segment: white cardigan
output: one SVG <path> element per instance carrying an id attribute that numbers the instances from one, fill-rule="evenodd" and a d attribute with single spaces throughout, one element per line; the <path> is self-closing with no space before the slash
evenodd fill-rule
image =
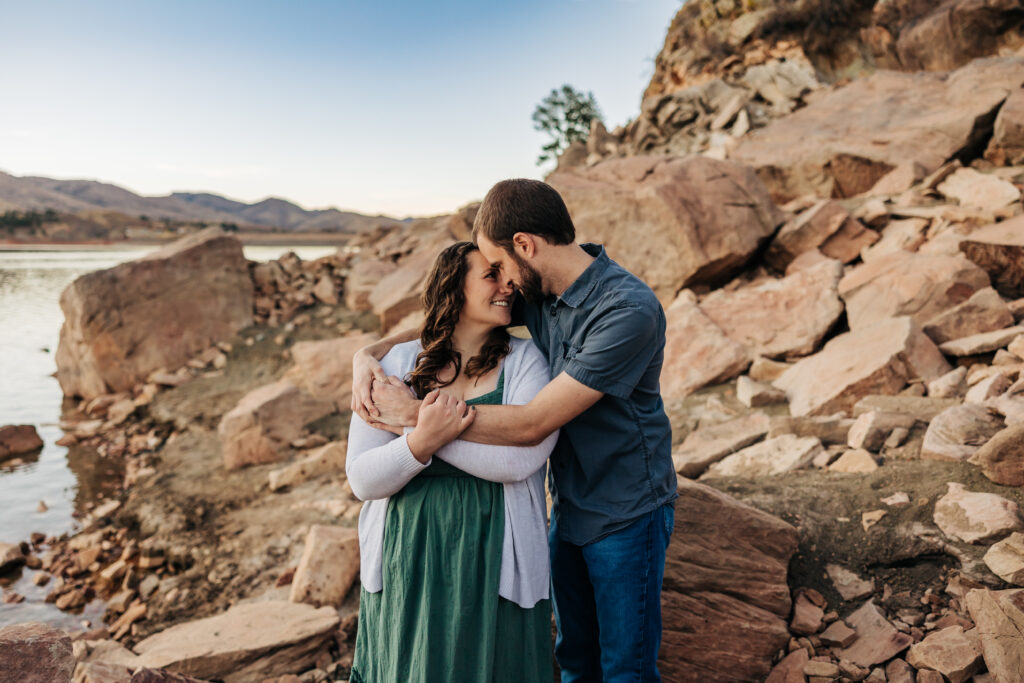
<path id="1" fill-rule="evenodd" d="M 437 457 L 474 476 L 503 484 L 505 512 L 499 595 L 525 608 L 532 608 L 539 600 L 549 598 L 549 564 L 545 494 L 545 465 L 558 437 L 557 430 L 535 447 L 492 446 L 457 439 L 434 453 Z M 345 472 L 355 495 L 365 501 L 359 517 L 360 580 L 368 592 L 379 592 L 383 589 L 382 563 L 385 520 L 389 496 L 396 493 L 430 463 L 422 464 L 410 453 L 407 443 L 408 427 L 404 436 L 371 427 L 354 413 L 350 425 Z M 526 405 L 551 379 L 546 359 L 530 340 L 511 338 L 511 352 L 503 359 L 504 379 L 503 404 Z M 385 373 L 403 378 L 414 369 L 421 347 L 419 340 L 395 345 L 381 361 Z"/>

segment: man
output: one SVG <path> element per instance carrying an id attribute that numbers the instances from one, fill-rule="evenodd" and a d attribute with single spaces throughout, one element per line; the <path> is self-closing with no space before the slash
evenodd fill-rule
<path id="1" fill-rule="evenodd" d="M 656 663 L 661 635 L 660 597 L 666 550 L 673 527 L 676 480 L 670 453 L 671 431 L 658 388 L 665 343 L 665 314 L 650 287 L 609 258 L 601 245 L 576 244 L 574 227 L 563 200 L 551 186 L 536 180 L 516 179 L 499 182 L 487 193 L 475 218 L 473 235 L 482 255 L 491 263 L 501 278 L 524 294 L 516 312 L 548 360 L 553 379 L 528 405 L 479 406 L 474 421 L 459 438 L 482 443 L 513 445 L 535 444 L 559 427 L 563 431 L 550 460 L 549 481 L 554 506 L 549 535 L 554 609 L 558 631 L 555 652 L 564 681 L 660 681 Z M 355 357 L 353 409 L 366 418 L 400 426 L 414 425 L 418 404 L 405 391 L 388 385 L 377 361 L 396 343 L 416 337 L 408 332 L 362 349 Z M 371 399 L 370 376 L 377 377 Z"/>

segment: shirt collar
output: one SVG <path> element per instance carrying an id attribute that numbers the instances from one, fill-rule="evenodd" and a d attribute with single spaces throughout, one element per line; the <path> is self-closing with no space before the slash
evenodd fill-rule
<path id="1" fill-rule="evenodd" d="M 576 308 L 582 303 L 594 288 L 609 265 L 610 261 L 603 246 L 595 243 L 584 243 L 579 246 L 595 259 L 567 289 L 557 298 L 570 307 Z"/>

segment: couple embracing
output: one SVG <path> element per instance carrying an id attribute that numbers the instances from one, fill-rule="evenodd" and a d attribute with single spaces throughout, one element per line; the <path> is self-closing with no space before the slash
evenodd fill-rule
<path id="1" fill-rule="evenodd" d="M 362 590 L 352 681 L 359 683 L 437 682 L 530 683 L 552 680 L 551 608 L 558 628 L 554 651 L 564 681 L 660 681 L 656 663 L 661 634 L 660 598 L 666 550 L 673 528 L 676 481 L 670 454 L 671 431 L 658 388 L 665 343 L 665 314 L 649 286 L 611 260 L 600 245 L 577 244 L 572 220 L 558 192 L 541 181 L 518 179 L 498 182 L 485 196 L 473 225 L 474 242 L 458 242 L 439 253 L 424 289 L 425 320 L 420 330 L 398 334 L 361 350 L 354 359 L 354 390 L 346 469 L 353 492 L 365 502 L 359 520 Z M 507 327 L 525 324 L 533 340 L 510 337 Z M 549 528 L 545 496 L 546 472 L 553 504 Z"/>

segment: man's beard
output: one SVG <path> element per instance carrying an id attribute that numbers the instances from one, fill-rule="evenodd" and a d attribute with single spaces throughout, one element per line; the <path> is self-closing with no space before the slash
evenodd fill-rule
<path id="1" fill-rule="evenodd" d="M 518 267 L 519 271 L 519 279 L 518 288 L 520 292 L 527 301 L 534 303 L 541 301 L 545 295 L 542 280 L 538 272 L 516 253 L 513 251 L 512 256 Z"/>

